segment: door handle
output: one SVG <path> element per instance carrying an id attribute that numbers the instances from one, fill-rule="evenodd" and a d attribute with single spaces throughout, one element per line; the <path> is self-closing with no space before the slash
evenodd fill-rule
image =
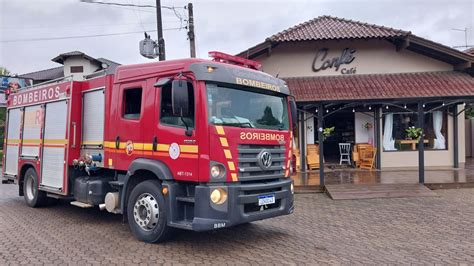
<path id="1" fill-rule="evenodd" d="M 154 136 L 152 144 L 152 149 L 153 151 L 157 151 L 158 140 L 157 136 Z"/>
<path id="2" fill-rule="evenodd" d="M 120 145 L 120 138 L 118 135 L 116 138 L 115 144 L 115 148 L 118 149 L 119 149 Z"/>

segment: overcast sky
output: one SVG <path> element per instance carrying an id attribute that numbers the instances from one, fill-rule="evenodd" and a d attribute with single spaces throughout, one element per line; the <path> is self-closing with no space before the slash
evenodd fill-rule
<path id="1" fill-rule="evenodd" d="M 235 54 L 263 41 L 268 37 L 278 32 L 300 23 L 322 15 L 329 15 L 407 30 L 416 35 L 436 41 L 449 46 L 464 45 L 464 32 L 451 30 L 468 28 L 468 44 L 474 45 L 474 0 L 379 0 L 367 1 L 331 0 L 286 1 L 278 0 L 229 1 L 193 0 L 195 21 L 196 43 L 198 57 L 207 58 L 207 51 L 214 50 Z M 83 3 L 78 0 L 0 0 L 0 66 L 6 66 L 11 72 L 20 74 L 60 66 L 50 60 L 60 53 L 77 50 L 84 52 L 94 57 L 103 57 L 124 64 L 153 61 L 139 56 L 138 43 L 143 37 L 142 33 L 129 34 L 89 38 L 79 38 L 48 40 L 43 39 L 134 32 L 148 30 L 156 30 L 156 16 L 153 8 L 135 8 Z M 162 12 L 167 59 L 189 57 L 189 45 L 185 29 L 177 30 L 182 24 L 173 11 L 164 8 Z M 186 19 L 187 10 L 183 9 L 188 1 L 178 1 L 162 0 L 162 6 L 174 6 L 178 15 Z M 102 0 L 100 1 L 143 5 L 155 5 L 155 0 Z M 156 32 L 150 32 L 152 38 L 156 38 Z"/>

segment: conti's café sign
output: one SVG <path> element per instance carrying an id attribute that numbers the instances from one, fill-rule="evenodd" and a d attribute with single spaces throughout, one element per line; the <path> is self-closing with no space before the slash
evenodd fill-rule
<path id="1" fill-rule="evenodd" d="M 356 49 L 348 48 L 343 49 L 340 54 L 332 57 L 328 57 L 329 49 L 327 48 L 321 48 L 316 54 L 313 61 L 312 68 L 313 72 L 319 72 L 324 70 L 331 69 L 342 74 L 356 74 L 356 67 L 351 67 L 350 64 L 354 61 L 355 57 Z"/>

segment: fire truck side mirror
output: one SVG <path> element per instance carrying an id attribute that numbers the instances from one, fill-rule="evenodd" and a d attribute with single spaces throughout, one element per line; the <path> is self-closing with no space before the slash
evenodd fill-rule
<path id="1" fill-rule="evenodd" d="M 291 114 L 292 126 L 293 130 L 295 130 L 297 126 L 297 108 L 296 103 L 294 99 L 291 99 L 290 102 L 290 108 Z"/>
<path id="2" fill-rule="evenodd" d="M 189 101 L 188 90 L 187 81 L 185 80 L 173 80 L 172 85 L 172 107 L 173 113 L 174 115 L 178 115 L 182 117 L 185 117 L 189 115 Z"/>

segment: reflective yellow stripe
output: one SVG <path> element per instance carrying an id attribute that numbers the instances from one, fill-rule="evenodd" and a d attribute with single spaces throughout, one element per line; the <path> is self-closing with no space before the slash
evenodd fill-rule
<path id="1" fill-rule="evenodd" d="M 41 143 L 41 139 L 23 139 L 23 143 L 32 144 L 32 143 L 37 144 Z"/>
<path id="2" fill-rule="evenodd" d="M 198 146 L 196 145 L 180 145 L 180 148 L 181 152 L 192 153 L 198 153 Z"/>
<path id="3" fill-rule="evenodd" d="M 44 139 L 44 144 L 67 144 L 68 142 L 68 140 L 64 139 L 46 139 L 45 141 Z"/>
<path id="4" fill-rule="evenodd" d="M 230 150 L 226 149 L 224 149 L 224 151 L 226 159 L 232 159 L 232 156 Z"/>
<path id="5" fill-rule="evenodd" d="M 134 150 L 141 151 L 139 150 L 148 151 L 152 151 L 153 149 L 153 144 L 151 143 L 133 143 L 133 146 Z M 188 153 L 198 153 L 198 145 L 179 145 L 180 147 L 181 152 Z M 157 144 L 157 151 L 164 152 L 168 152 L 170 145 L 171 144 Z M 105 143 L 104 141 L 104 147 L 107 148 L 111 148 L 116 149 L 115 142 L 106 141 Z M 125 149 L 126 145 L 126 142 L 120 142 L 119 147 L 119 149 Z"/>
<path id="6" fill-rule="evenodd" d="M 225 135 L 225 134 L 224 130 L 222 126 L 216 126 L 216 130 L 219 135 Z"/>
<path id="7" fill-rule="evenodd" d="M 228 147 L 229 146 L 226 138 L 225 137 L 221 137 L 220 140 L 222 146 L 224 147 Z"/>
<path id="8" fill-rule="evenodd" d="M 143 145 L 143 149 L 146 151 L 151 151 L 153 148 L 153 144 L 149 143 L 144 143 Z"/>
<path id="9" fill-rule="evenodd" d="M 18 139 L 7 139 L 7 143 L 12 144 L 17 144 L 21 141 Z"/>
<path id="10" fill-rule="evenodd" d="M 169 146 L 171 145 L 165 144 L 158 144 L 157 147 L 157 151 L 166 151 L 166 153 L 169 149 Z"/>
<path id="11" fill-rule="evenodd" d="M 235 171 L 235 166 L 233 162 L 232 161 L 228 161 L 229 170 L 231 171 Z"/>
<path id="12" fill-rule="evenodd" d="M 104 145 L 104 142 L 98 141 L 84 141 L 80 144 L 85 145 L 98 145 L 96 146 L 100 145 Z"/>
<path id="13" fill-rule="evenodd" d="M 231 173 L 232 182 L 233 181 L 235 181 L 233 182 L 238 181 L 237 174 L 235 173 Z"/>

